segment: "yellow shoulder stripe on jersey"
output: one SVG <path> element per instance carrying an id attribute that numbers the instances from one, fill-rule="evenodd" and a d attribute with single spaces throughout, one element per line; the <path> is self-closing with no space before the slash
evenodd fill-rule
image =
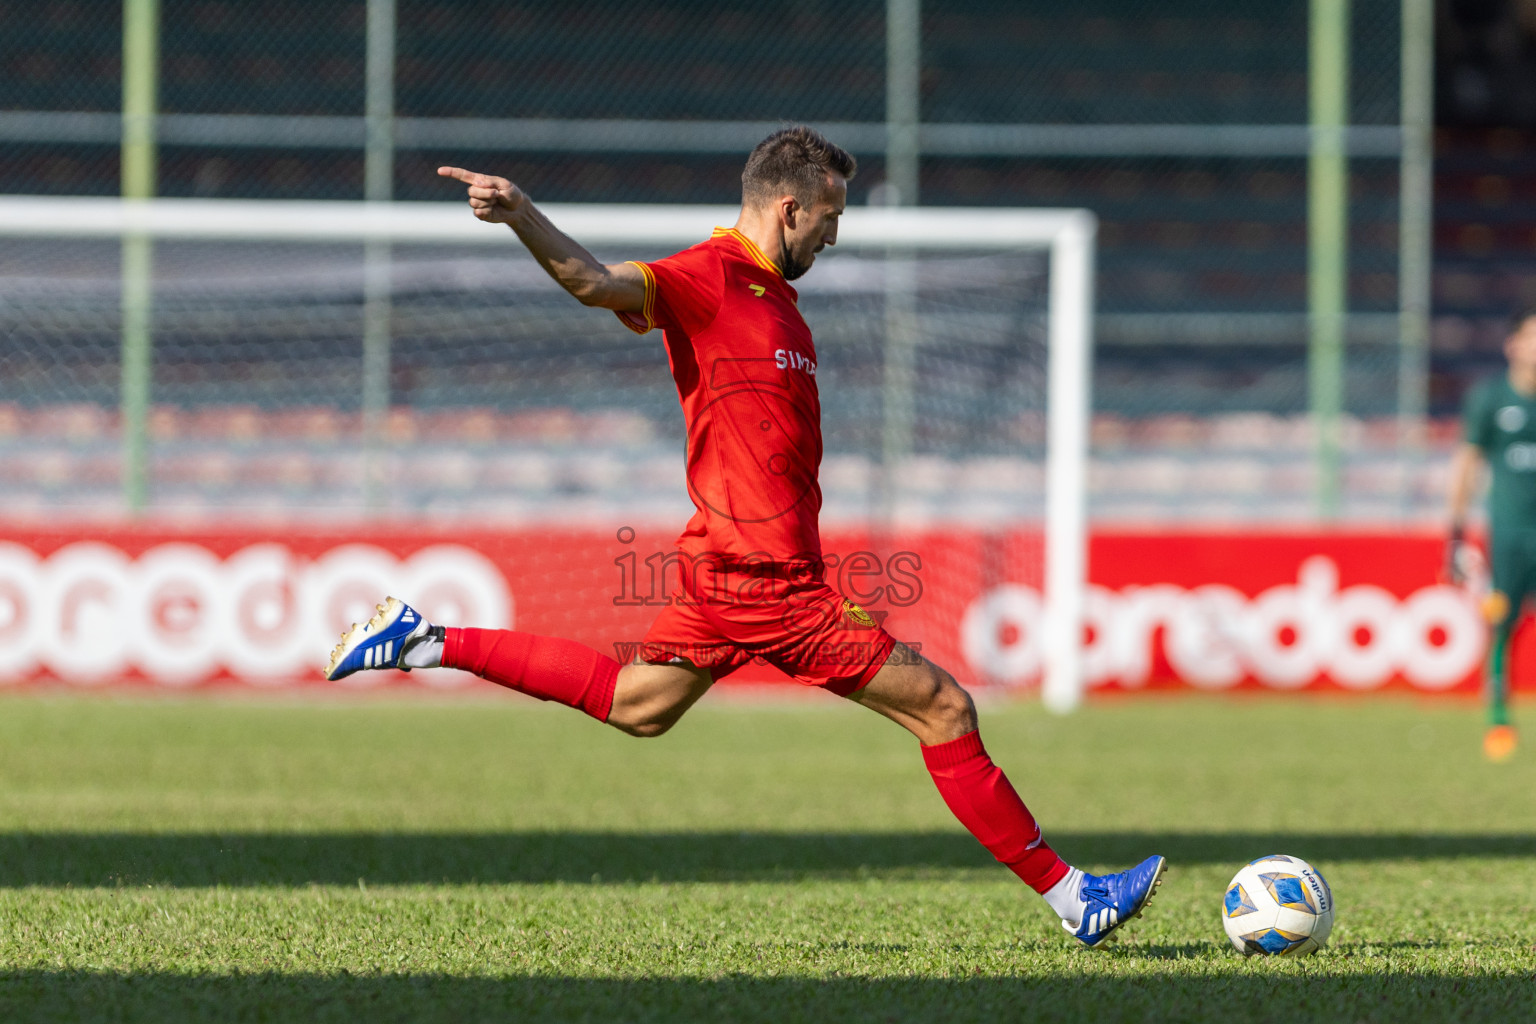
<path id="1" fill-rule="evenodd" d="M 616 311 L 619 318 L 626 326 L 637 333 L 643 334 L 648 332 L 656 326 L 654 319 L 654 308 L 656 292 L 654 273 L 648 265 L 639 261 L 626 261 L 640 270 L 644 279 L 644 293 L 643 308 L 639 318 L 633 312 Z"/>
<path id="2" fill-rule="evenodd" d="M 729 236 L 735 239 L 744 249 L 752 261 L 762 268 L 780 274 L 780 270 L 776 263 L 769 259 L 756 244 L 736 229 L 716 227 L 712 235 L 713 238 Z"/>

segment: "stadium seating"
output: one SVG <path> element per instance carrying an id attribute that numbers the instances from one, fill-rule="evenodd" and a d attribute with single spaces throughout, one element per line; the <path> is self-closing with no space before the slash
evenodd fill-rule
<path id="1" fill-rule="evenodd" d="M 384 513 L 465 520 L 560 521 L 581 517 L 681 524 L 689 512 L 682 460 L 676 442 L 654 432 L 636 439 L 632 415 L 553 409 L 559 431 L 530 430 L 538 415 L 478 408 L 424 411 L 398 406 L 388 414 L 398 439 L 378 450 L 385 477 Z M 1095 419 L 1089 507 L 1096 519 L 1119 522 L 1304 520 L 1311 514 L 1312 436 L 1305 418 L 1243 413 L 1202 418 L 1178 414 L 1138 419 L 1103 413 Z M 364 501 L 364 451 L 358 418 L 233 405 L 190 409 L 156 406 L 150 470 L 156 510 L 181 518 L 224 516 L 323 521 L 358 511 Z M 120 514 L 120 431 L 115 414 L 80 404 L 35 407 L 0 405 L 0 500 L 20 513 L 46 502 L 63 518 Z M 984 524 L 1042 512 L 1043 471 L 1039 462 L 1017 454 L 914 455 L 901 466 L 898 513 L 918 521 Z M 1443 504 L 1445 463 L 1458 432 L 1454 420 L 1438 421 L 1423 462 L 1405 467 L 1397 455 L 1393 420 L 1346 422 L 1345 518 L 1359 520 L 1395 519 L 1405 507 L 1418 517 L 1432 517 Z M 822 475 L 827 520 L 861 520 L 879 499 L 879 467 L 868 457 L 839 450 L 831 437 Z"/>

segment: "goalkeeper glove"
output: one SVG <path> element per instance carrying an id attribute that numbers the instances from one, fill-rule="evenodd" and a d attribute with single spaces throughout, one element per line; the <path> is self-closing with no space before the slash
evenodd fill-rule
<path id="1" fill-rule="evenodd" d="M 1479 575 L 1484 565 L 1481 551 L 1473 543 L 1466 542 L 1461 525 L 1453 525 L 1448 536 L 1446 548 L 1445 577 L 1451 584 L 1458 586 L 1465 585 L 1474 577 Z"/>
<path id="2" fill-rule="evenodd" d="M 1445 547 L 1445 553 L 1443 573 L 1444 579 L 1454 585 L 1459 585 L 1464 581 L 1460 569 L 1458 554 L 1463 541 L 1463 531 L 1461 526 L 1458 524 L 1451 527 Z"/>

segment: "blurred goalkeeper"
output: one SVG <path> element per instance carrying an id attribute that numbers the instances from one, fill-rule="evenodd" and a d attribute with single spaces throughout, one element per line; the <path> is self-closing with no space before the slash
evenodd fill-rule
<path id="1" fill-rule="evenodd" d="M 1453 461 L 1449 497 L 1451 525 L 1446 571 L 1453 582 L 1464 585 L 1481 572 L 1481 554 L 1463 538 L 1467 511 L 1485 464 L 1491 468 L 1491 486 L 1488 499 L 1491 588 L 1483 607 L 1492 630 L 1484 680 L 1489 722 L 1483 748 L 1490 759 L 1502 761 L 1512 755 L 1518 742 L 1508 714 L 1509 646 L 1527 597 L 1536 591 L 1536 308 L 1516 314 L 1504 346 L 1508 372 L 1481 383 L 1468 394 L 1464 411 L 1465 439 Z"/>
<path id="2" fill-rule="evenodd" d="M 345 633 L 325 672 L 331 680 L 365 669 L 454 667 L 541 699 L 563 703 L 634 736 L 659 736 L 672 726 L 718 679 L 758 657 L 805 684 L 851 699 L 902 725 L 920 740 L 924 761 L 948 807 L 994 856 L 1045 898 L 1077 940 L 1094 947 L 1145 907 L 1161 880 L 1166 862 L 1158 856 L 1122 873 L 1094 877 L 1069 866 L 1044 842 L 1035 820 L 982 745 L 973 701 L 951 676 L 890 636 L 869 614 L 826 584 L 819 536 L 821 419 L 814 344 L 791 285 L 836 238 L 855 159 L 809 128 L 776 131 L 753 150 L 744 168 L 742 206 L 736 225 L 661 261 L 605 265 L 554 226 L 521 190 L 505 179 L 444 166 L 438 173 L 466 184 L 471 210 L 482 221 L 506 224 L 552 277 L 582 304 L 610 309 L 639 334 L 660 326 L 687 426 L 686 458 L 689 493 L 697 509 L 678 541 L 682 557 L 679 585 L 627 666 L 573 641 L 512 631 L 432 626 L 397 598 L 387 598 L 376 616 Z"/>

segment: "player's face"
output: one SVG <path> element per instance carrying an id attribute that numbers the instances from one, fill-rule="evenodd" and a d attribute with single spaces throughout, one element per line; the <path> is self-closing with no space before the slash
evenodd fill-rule
<path id="1" fill-rule="evenodd" d="M 1507 339 L 1505 345 L 1505 353 L 1510 365 L 1511 369 L 1527 373 L 1536 372 L 1536 317 L 1527 317 Z"/>
<path id="2" fill-rule="evenodd" d="M 839 219 L 846 205 L 847 188 L 845 179 L 841 175 L 829 174 L 827 187 L 816 201 L 807 207 L 796 210 L 793 227 L 786 225 L 779 263 L 787 280 L 795 280 L 809 270 L 817 254 L 826 246 L 836 244 Z"/>

